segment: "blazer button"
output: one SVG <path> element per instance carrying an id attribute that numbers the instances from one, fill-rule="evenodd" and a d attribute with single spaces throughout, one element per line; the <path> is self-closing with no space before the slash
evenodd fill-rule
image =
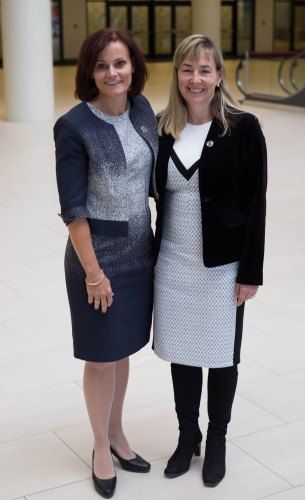
<path id="1" fill-rule="evenodd" d="M 207 147 L 212 147 L 214 144 L 215 143 L 211 140 L 210 140 L 206 143 Z"/>

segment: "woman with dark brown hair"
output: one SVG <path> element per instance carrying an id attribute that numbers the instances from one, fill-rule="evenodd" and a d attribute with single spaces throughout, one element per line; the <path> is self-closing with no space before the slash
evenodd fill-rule
<path id="1" fill-rule="evenodd" d="M 151 323 L 153 280 L 153 238 L 148 200 L 150 186 L 154 192 L 153 166 L 157 155 L 158 139 L 156 120 L 148 101 L 141 95 L 147 75 L 144 59 L 134 41 L 127 35 L 116 29 L 109 28 L 89 36 L 81 47 L 77 70 L 75 95 L 82 101 L 57 121 L 54 128 L 56 148 L 56 171 L 62 218 L 68 227 L 69 235 L 65 257 L 65 275 L 71 314 L 74 351 L 75 357 L 86 361 L 84 371 L 84 393 L 94 437 L 94 450 L 92 458 L 92 476 L 95 488 L 100 495 L 109 498 L 114 494 L 116 483 L 112 454 L 118 459 L 125 470 L 136 472 L 148 472 L 151 465 L 132 451 L 123 431 L 122 412 L 129 371 L 129 356 L 145 346 L 149 340 Z"/>

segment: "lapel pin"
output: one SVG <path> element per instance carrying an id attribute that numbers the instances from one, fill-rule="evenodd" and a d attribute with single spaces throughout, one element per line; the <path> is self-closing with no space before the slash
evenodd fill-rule
<path id="1" fill-rule="evenodd" d="M 144 134 L 145 133 L 147 132 L 147 128 L 143 125 L 141 126 L 141 130 Z"/>
<path id="2" fill-rule="evenodd" d="M 214 144 L 215 143 L 211 140 L 206 143 L 207 147 L 212 147 Z"/>

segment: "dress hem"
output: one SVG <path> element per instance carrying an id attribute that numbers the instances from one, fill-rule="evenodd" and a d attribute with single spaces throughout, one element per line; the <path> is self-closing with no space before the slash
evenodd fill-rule
<path id="1" fill-rule="evenodd" d="M 98 362 L 103 362 L 101 363 L 108 362 L 112 362 L 119 361 L 130 356 L 134 354 L 143 348 L 149 343 L 150 339 L 149 339 L 143 344 L 142 342 L 140 346 L 139 346 L 135 348 L 130 352 L 126 354 L 120 356 L 115 359 L 104 359 L 106 358 L 100 359 L 93 359 L 92 357 L 88 358 L 80 355 L 74 352 L 74 358 L 79 359 L 83 361 Z"/>
<path id="2" fill-rule="evenodd" d="M 234 362 L 232 357 L 232 363 L 230 364 L 221 365 L 209 364 L 209 365 L 202 363 L 198 364 L 193 362 L 191 363 L 187 363 L 184 361 L 179 360 L 175 359 L 170 359 L 167 357 L 156 352 L 157 351 L 153 348 L 154 352 L 158 357 L 164 361 L 171 363 L 178 364 L 186 366 L 200 367 L 205 368 L 223 368 L 230 367 L 236 365 L 240 363 L 240 359 L 238 359 Z"/>

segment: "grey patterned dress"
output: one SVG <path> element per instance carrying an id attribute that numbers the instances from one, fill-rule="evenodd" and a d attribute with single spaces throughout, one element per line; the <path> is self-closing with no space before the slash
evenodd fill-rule
<path id="1" fill-rule="evenodd" d="M 238 264 L 237 262 L 213 268 L 205 268 L 202 259 L 202 233 L 200 199 L 198 183 L 198 169 L 193 169 L 188 180 L 178 169 L 172 158 L 170 157 L 165 199 L 163 234 L 157 264 L 155 268 L 154 299 L 154 350 L 159 357 L 167 361 L 192 366 L 202 366 L 215 368 L 233 365 L 236 330 L 236 311 L 235 282 Z"/>
<path id="2" fill-rule="evenodd" d="M 60 119 L 55 127 L 55 134 L 57 157 L 57 178 L 61 199 L 69 199 L 61 203 L 64 221 L 68 223 L 78 218 L 86 218 L 89 224 L 94 251 L 100 266 L 110 281 L 114 296 L 113 304 L 104 315 L 89 305 L 85 281 L 85 273 L 69 237 L 65 255 L 65 275 L 71 314 L 74 356 L 88 361 L 109 362 L 124 358 L 136 352 L 148 343 L 150 335 L 153 297 L 153 236 L 148 198 L 155 153 L 151 137 L 158 134 L 154 115 L 146 99 L 139 95 L 122 115 L 112 116 L 103 113 L 88 103 L 83 103 L 72 109 L 64 119 Z M 79 121 L 72 120 L 76 114 Z M 71 129 L 76 123 L 77 129 Z M 65 208 L 69 202 L 71 208 Z"/>

